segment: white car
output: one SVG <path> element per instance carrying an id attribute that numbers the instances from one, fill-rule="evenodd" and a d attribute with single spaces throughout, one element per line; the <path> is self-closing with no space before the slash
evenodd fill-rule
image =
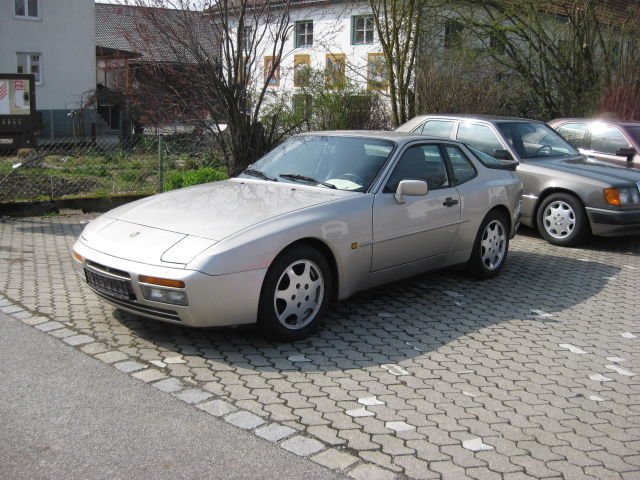
<path id="1" fill-rule="evenodd" d="M 112 210 L 89 223 L 74 246 L 75 266 L 95 293 L 120 308 L 150 318 L 188 326 L 203 327 L 257 323 L 268 336 L 289 340 L 302 338 L 315 328 L 332 299 L 343 299 L 363 289 L 449 265 L 467 263 L 473 274 L 486 279 L 498 273 L 505 263 L 510 238 L 515 234 L 519 219 L 522 184 L 513 171 L 516 165 L 504 166 L 499 161 L 485 163 L 458 142 L 390 132 L 325 132 L 295 136 L 254 164 L 237 178 L 160 194 Z"/>

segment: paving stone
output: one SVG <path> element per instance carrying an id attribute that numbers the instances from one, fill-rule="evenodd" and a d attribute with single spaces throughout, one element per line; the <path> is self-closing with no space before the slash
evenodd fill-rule
<path id="1" fill-rule="evenodd" d="M 474 438 L 467 440 L 463 441 L 463 447 L 474 452 L 483 451 L 493 450 L 495 448 L 490 445 L 483 443 L 482 438 Z"/>
<path id="2" fill-rule="evenodd" d="M 364 408 L 359 409 L 348 410 L 347 409 L 346 414 L 352 417 L 366 417 L 373 416 L 376 414 Z"/>
<path id="3" fill-rule="evenodd" d="M 116 363 L 113 365 L 119 370 L 126 373 L 136 372 L 136 371 L 144 369 L 147 365 L 134 361 L 126 361 L 122 362 Z"/>
<path id="4" fill-rule="evenodd" d="M 185 402 L 191 404 L 198 403 L 203 401 L 211 397 L 212 395 L 211 393 L 198 389 L 188 389 L 180 392 L 176 393 L 176 397 Z"/>
<path id="5" fill-rule="evenodd" d="M 106 363 L 113 363 L 121 361 L 127 359 L 128 357 L 127 355 L 121 352 L 117 351 L 110 351 L 95 355 L 95 359 L 96 358 Z"/>
<path id="6" fill-rule="evenodd" d="M 388 428 L 397 432 L 401 432 L 412 431 L 416 429 L 416 427 L 400 421 L 397 421 L 393 422 L 386 422 L 385 426 Z"/>
<path id="7" fill-rule="evenodd" d="M 256 435 L 267 440 L 271 442 L 277 442 L 295 433 L 296 430 L 287 426 L 275 423 L 274 423 L 258 428 L 255 432 Z"/>
<path id="8" fill-rule="evenodd" d="M 34 327 L 44 332 L 48 332 L 54 330 L 63 328 L 65 326 L 61 323 L 56 321 L 48 321 L 50 322 L 40 323 Z"/>
<path id="9" fill-rule="evenodd" d="M 94 338 L 86 335 L 73 335 L 75 336 L 71 336 L 64 338 L 64 342 L 70 345 L 75 346 L 82 345 L 90 343 L 92 343 L 96 340 Z"/>
<path id="10" fill-rule="evenodd" d="M 358 480 L 392 480 L 396 478 L 396 475 L 392 472 L 383 469 L 370 464 L 364 464 L 356 467 L 349 472 L 349 476 Z"/>
<path id="11" fill-rule="evenodd" d="M 286 440 L 280 444 L 283 448 L 299 456 L 308 456 L 321 451 L 326 447 L 320 442 L 316 440 L 299 435 Z"/>
<path id="12" fill-rule="evenodd" d="M 107 346 L 102 343 L 98 342 L 93 342 L 95 343 L 90 343 L 82 346 L 81 349 L 84 353 L 86 353 L 90 355 L 94 355 L 106 352 L 109 350 Z"/>
<path id="13" fill-rule="evenodd" d="M 225 415 L 236 410 L 236 407 L 229 403 L 219 399 L 217 399 L 201 403 L 195 406 L 215 416 L 220 417 Z"/>
<path id="14" fill-rule="evenodd" d="M 183 389 L 185 387 L 181 380 L 176 378 L 167 378 L 167 379 L 152 383 L 153 386 L 158 389 L 165 392 L 170 393 L 176 392 Z"/>
<path id="15" fill-rule="evenodd" d="M 160 371 L 156 369 L 151 368 L 134 373 L 132 376 L 147 383 L 156 381 L 167 377 L 167 375 Z"/>
<path id="16" fill-rule="evenodd" d="M 356 463 L 359 459 L 347 453 L 332 448 L 321 452 L 311 457 L 311 460 L 317 463 L 333 470 L 344 470 Z"/>
<path id="17" fill-rule="evenodd" d="M 245 430 L 251 430 L 265 423 L 265 420 L 258 416 L 252 413 L 245 411 L 240 411 L 238 412 L 232 413 L 224 417 L 227 422 Z"/>
<path id="18" fill-rule="evenodd" d="M 31 317 L 24 318 L 23 317 L 22 322 L 28 325 L 34 326 L 48 322 L 49 320 L 48 318 L 39 316 L 29 316 Z"/>

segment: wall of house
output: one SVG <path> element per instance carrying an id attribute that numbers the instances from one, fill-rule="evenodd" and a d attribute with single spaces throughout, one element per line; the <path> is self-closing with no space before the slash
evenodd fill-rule
<path id="1" fill-rule="evenodd" d="M 72 135 L 72 120 L 66 115 L 72 110 L 79 108 L 83 95 L 94 89 L 96 84 L 94 0 L 38 1 L 38 18 L 24 18 L 15 16 L 15 0 L 0 0 L 0 72 L 17 73 L 17 52 L 40 53 L 40 65 L 42 80 L 36 87 L 36 103 L 44 125 L 42 137 Z"/>
<path id="2" fill-rule="evenodd" d="M 375 35 L 373 44 L 357 45 L 352 44 L 352 17 L 357 15 L 370 14 L 371 10 L 367 2 L 346 2 L 333 5 L 312 6 L 292 8 L 290 16 L 294 27 L 284 49 L 280 67 L 280 78 L 278 84 L 268 88 L 275 92 L 284 92 L 295 93 L 293 69 L 295 55 L 309 55 L 311 68 L 315 70 L 325 70 L 328 54 L 344 54 L 346 59 L 346 76 L 362 88 L 367 89 L 367 70 L 369 53 L 383 53 Z M 313 20 L 314 37 L 313 46 L 295 48 L 295 22 L 303 20 Z M 261 85 L 264 75 L 264 57 L 271 56 L 272 44 L 265 44 L 258 61 L 261 67 L 258 74 L 263 76 L 257 79 L 257 85 Z"/>

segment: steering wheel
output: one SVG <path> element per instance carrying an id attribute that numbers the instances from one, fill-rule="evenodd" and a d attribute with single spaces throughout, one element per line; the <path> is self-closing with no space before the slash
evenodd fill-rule
<path id="1" fill-rule="evenodd" d="M 553 152 L 553 147 L 550 145 L 544 145 L 540 147 L 534 152 L 534 155 L 541 153 L 545 150 L 547 150 L 549 154 L 552 154 Z"/>
<path id="2" fill-rule="evenodd" d="M 358 175 L 351 173 L 347 173 L 343 174 L 338 177 L 339 179 L 343 179 L 351 181 L 359 185 L 364 186 L 366 182 L 360 177 Z"/>

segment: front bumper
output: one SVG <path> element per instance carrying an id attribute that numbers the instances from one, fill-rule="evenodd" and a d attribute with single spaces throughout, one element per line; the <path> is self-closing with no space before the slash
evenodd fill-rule
<path id="1" fill-rule="evenodd" d="M 96 294 L 118 308 L 144 317 L 166 322 L 193 327 L 231 326 L 256 322 L 260 293 L 266 269 L 256 270 L 213 276 L 196 271 L 175 268 L 161 267 L 125 260 L 96 251 L 79 241 L 74 245 L 74 250 L 85 259 L 81 262 L 73 258 L 74 268 L 86 283 L 85 269 L 87 260 L 99 266 L 104 266 L 129 274 L 132 295 L 130 299 L 116 298 L 91 288 Z M 139 280 L 140 275 L 180 280 L 184 282 L 189 304 L 184 306 L 146 300 L 143 296 Z"/>
<path id="2" fill-rule="evenodd" d="M 635 210 L 617 211 L 593 208 L 587 207 L 586 210 L 590 220 L 592 233 L 598 236 L 613 236 L 640 235 L 640 210 Z"/>

